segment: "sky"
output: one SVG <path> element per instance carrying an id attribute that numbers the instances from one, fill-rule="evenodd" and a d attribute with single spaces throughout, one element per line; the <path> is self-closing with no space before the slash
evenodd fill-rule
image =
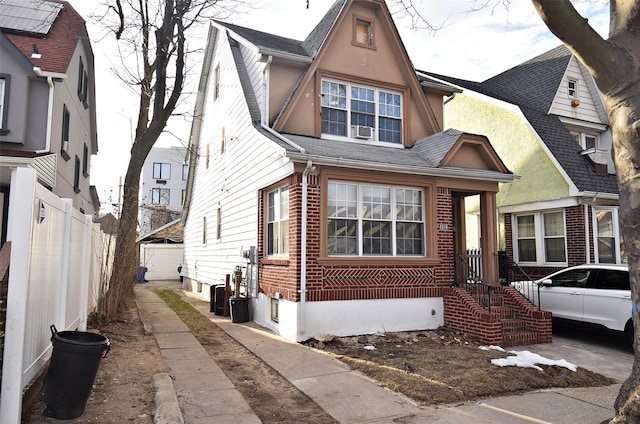
<path id="1" fill-rule="evenodd" d="M 400 0 L 387 0 L 398 30 L 415 68 L 469 80 L 482 81 L 553 48 L 560 44 L 543 23 L 528 0 L 492 0 L 489 7 L 480 8 L 487 0 L 412 0 L 412 4 L 437 30 L 413 29 L 411 20 L 393 5 Z M 69 0 L 72 6 L 85 18 L 95 58 L 97 114 L 99 153 L 92 158 L 90 183 L 96 186 L 103 206 L 117 200 L 118 187 L 126 172 L 133 133 L 136 124 L 138 97 L 134 87 L 128 86 L 115 76 L 113 69 L 123 68 L 115 49 L 113 35 L 105 35 L 104 29 L 90 17 L 106 0 Z M 235 24 L 286 37 L 303 40 L 333 4 L 333 0 L 310 0 L 308 9 L 306 0 L 252 0 L 252 7 L 225 20 Z M 574 6 L 604 38 L 608 34 L 608 1 L 597 0 L 574 1 Z M 190 123 L 185 117 L 173 117 L 167 129 L 155 145 L 160 147 L 183 146 L 188 142 Z M 205 45 L 206 29 L 188 37 L 191 46 Z M 200 71 L 200 64 L 192 62 L 191 79 L 196 81 Z M 183 111 L 192 112 L 190 97 L 182 105 Z"/>

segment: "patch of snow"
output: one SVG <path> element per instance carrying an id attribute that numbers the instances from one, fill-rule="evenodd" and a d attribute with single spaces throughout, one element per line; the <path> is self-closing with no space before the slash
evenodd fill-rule
<path id="1" fill-rule="evenodd" d="M 505 351 L 502 347 L 493 345 L 489 345 L 491 346 L 479 346 L 479 349 L 487 351 L 490 350 L 495 350 L 503 352 L 505 352 Z"/>
<path id="2" fill-rule="evenodd" d="M 376 347 L 371 345 L 367 345 L 363 347 L 365 348 L 363 349 L 371 351 L 376 350 Z"/>
<path id="3" fill-rule="evenodd" d="M 531 352 L 529 351 L 511 351 L 507 352 L 516 356 L 510 356 L 506 358 L 492 359 L 491 364 L 502 367 L 507 366 L 516 366 L 526 368 L 533 368 L 542 371 L 542 368 L 541 368 L 535 364 L 558 366 L 566 368 L 574 372 L 577 372 L 577 366 L 563 359 L 559 360 L 552 360 Z"/>

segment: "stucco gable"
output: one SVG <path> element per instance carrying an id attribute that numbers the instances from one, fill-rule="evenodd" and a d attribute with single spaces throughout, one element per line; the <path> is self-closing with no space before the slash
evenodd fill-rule
<path id="1" fill-rule="evenodd" d="M 343 7 L 340 0 L 333 6 L 341 6 L 332 26 L 326 23 L 321 28 L 330 29 L 289 100 L 284 106 L 274 127 L 276 131 L 312 136 L 320 136 L 320 124 L 315 111 L 321 78 L 328 77 L 343 81 L 350 81 L 369 86 L 384 86 L 403 93 L 404 120 L 405 128 L 405 146 L 410 146 L 414 140 L 436 132 L 440 130 L 436 117 L 427 100 L 390 13 L 384 1 L 376 0 L 346 0 Z M 357 20 L 363 20 L 371 23 L 370 44 L 364 46 L 355 40 L 355 29 Z M 339 10 L 333 7 L 328 15 Z"/>
<path id="2" fill-rule="evenodd" d="M 495 171 L 503 173 L 509 173 L 509 171 L 500 158 L 485 136 L 466 133 L 455 129 L 448 129 L 448 130 L 438 133 L 420 140 L 416 143 L 416 148 L 421 154 L 425 155 L 439 167 L 453 167 L 473 169 Z"/>

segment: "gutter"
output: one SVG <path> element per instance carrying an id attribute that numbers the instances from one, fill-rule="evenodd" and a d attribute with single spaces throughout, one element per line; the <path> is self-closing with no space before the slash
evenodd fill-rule
<path id="1" fill-rule="evenodd" d="M 285 137 L 268 126 L 261 123 L 261 127 L 273 135 L 297 150 L 298 150 L 299 154 L 304 155 L 305 153 L 305 149 L 300 146 L 289 139 Z"/>
<path id="2" fill-rule="evenodd" d="M 180 221 L 183 225 L 185 224 L 190 210 L 191 194 L 193 187 L 197 162 L 202 123 L 204 112 L 204 107 L 206 96 L 206 90 L 209 79 L 217 31 L 213 26 L 209 26 L 207 45 L 203 62 L 203 66 L 198 88 L 194 113 L 186 159 L 184 160 L 188 162 L 189 167 L 185 192 L 185 197 Z"/>
<path id="3" fill-rule="evenodd" d="M 45 148 L 42 150 L 35 150 L 37 154 L 50 152 L 51 146 L 51 132 L 53 116 L 53 107 L 55 88 L 53 79 L 64 79 L 68 78 L 66 74 L 55 73 L 42 71 L 40 67 L 34 67 L 33 70 L 36 76 L 43 78 L 46 78 L 49 88 L 49 92 L 47 114 L 47 126 L 45 142 Z"/>
<path id="4" fill-rule="evenodd" d="M 308 179 L 309 173 L 315 170 L 315 166 L 312 165 L 312 161 L 308 160 L 302 175 L 302 208 L 301 212 L 302 216 L 301 229 L 301 242 L 300 265 L 300 304 L 298 321 L 299 323 L 299 336 L 305 336 L 306 312 L 305 314 L 306 299 L 307 248 L 307 235 L 308 213 Z"/>
<path id="5" fill-rule="evenodd" d="M 313 155 L 305 155 L 304 150 L 300 154 L 296 153 L 287 153 L 288 157 L 297 162 L 305 162 L 313 158 L 315 165 L 333 166 L 337 167 L 352 168 L 363 170 L 379 171 L 408 174 L 437 177 L 464 178 L 475 180 L 489 181 L 493 181 L 501 183 L 509 183 L 521 177 L 512 173 L 508 174 L 504 174 L 497 171 L 490 171 L 474 170 L 462 168 L 429 168 L 413 166 L 366 162 L 351 159 L 335 158 Z"/>

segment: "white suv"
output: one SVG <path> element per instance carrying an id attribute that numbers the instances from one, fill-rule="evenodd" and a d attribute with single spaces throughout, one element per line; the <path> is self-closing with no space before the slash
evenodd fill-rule
<path id="1" fill-rule="evenodd" d="M 631 318 L 632 308 L 628 265 L 600 264 L 591 264 L 572 267 L 556 272 L 536 281 L 521 281 L 510 284 L 541 309 L 552 312 L 553 318 L 564 319 L 605 328 L 619 332 L 623 332 L 628 341 L 633 341 L 633 323 Z"/>

